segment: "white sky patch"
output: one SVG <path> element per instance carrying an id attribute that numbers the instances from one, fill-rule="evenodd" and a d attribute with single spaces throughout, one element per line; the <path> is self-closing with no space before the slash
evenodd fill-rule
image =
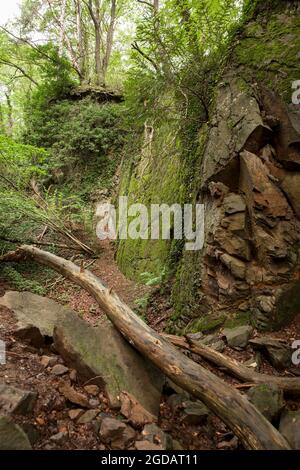
<path id="1" fill-rule="evenodd" d="M 3 25 L 9 21 L 15 18 L 19 14 L 20 10 L 20 0 L 0 0 L 0 25 Z"/>

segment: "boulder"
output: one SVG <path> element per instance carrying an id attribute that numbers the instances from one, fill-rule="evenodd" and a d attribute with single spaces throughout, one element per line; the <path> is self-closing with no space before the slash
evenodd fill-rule
<path id="1" fill-rule="evenodd" d="M 133 442 L 136 434 L 134 430 L 129 426 L 118 420 L 113 418 L 104 418 L 101 423 L 99 435 L 102 442 L 109 445 L 113 450 L 124 450 L 127 446 Z"/>
<path id="2" fill-rule="evenodd" d="M 290 444 L 293 449 L 300 450 L 300 410 L 296 411 L 284 411 L 281 417 L 280 421 L 279 430 L 286 439 Z"/>
<path id="3" fill-rule="evenodd" d="M 25 432 L 8 417 L 6 416 L 0 416 L 0 450 L 31 450 L 31 445 L 29 440 Z"/>
<path id="4" fill-rule="evenodd" d="M 9 414 L 17 414 L 24 415 L 28 414 L 32 412 L 38 396 L 37 392 L 34 392 L 23 390 L 7 385 L 4 383 L 0 383 L 0 409 L 2 413 Z"/>
<path id="5" fill-rule="evenodd" d="M 275 368 L 280 370 L 288 367 L 291 365 L 292 351 L 291 347 L 283 340 L 277 338 L 265 337 L 261 337 L 250 340 L 249 342 L 254 348 L 259 350 L 263 353 L 273 366 Z"/>
<path id="6" fill-rule="evenodd" d="M 226 338 L 228 345 L 233 348 L 245 348 L 247 345 L 250 337 L 253 331 L 252 326 L 243 325 L 233 328 L 224 328 L 223 332 Z"/>
<path id="7" fill-rule="evenodd" d="M 67 317 L 73 318 L 75 313 L 71 310 L 65 308 L 53 300 L 28 292 L 7 291 L 4 296 L 0 300 L 0 305 L 4 306 L 12 310 L 18 322 L 18 327 L 21 329 L 29 329 L 33 327 L 37 328 L 43 336 L 52 337 L 55 325 L 59 324 L 62 319 L 67 316 Z"/>
<path id="8" fill-rule="evenodd" d="M 92 326 L 74 314 L 72 317 L 65 317 L 55 329 L 54 334 L 54 343 L 57 350 L 63 358 L 65 363 L 77 370 L 80 377 L 84 380 L 94 378 L 93 383 L 104 389 L 110 401 L 111 407 L 120 406 L 119 394 L 124 391 L 133 396 L 141 405 L 147 411 L 154 416 L 158 415 L 162 388 L 164 383 L 164 377 L 157 369 L 132 348 L 110 322 L 106 321 L 97 328 Z"/>
<path id="9" fill-rule="evenodd" d="M 256 386 L 249 389 L 247 393 L 248 398 L 265 417 L 271 422 L 277 419 L 284 407 L 283 392 L 276 385 L 270 384 L 261 384 Z"/>

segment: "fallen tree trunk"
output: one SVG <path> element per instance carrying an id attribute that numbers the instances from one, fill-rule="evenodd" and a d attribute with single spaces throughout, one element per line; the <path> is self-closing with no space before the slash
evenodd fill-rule
<path id="1" fill-rule="evenodd" d="M 31 246 L 22 246 L 18 251 L 31 256 L 35 261 L 52 268 L 83 287 L 94 297 L 113 324 L 122 334 L 138 351 L 149 359 L 173 381 L 179 386 L 204 402 L 215 414 L 219 416 L 240 439 L 246 448 L 258 450 L 289 449 L 289 445 L 284 438 L 243 395 L 216 376 L 178 351 L 171 343 L 162 337 L 141 320 L 130 308 L 119 299 L 117 295 L 103 285 L 99 279 L 89 271 L 80 268 L 71 262 L 52 254 Z"/>
<path id="2" fill-rule="evenodd" d="M 182 337 L 164 334 L 163 336 L 178 347 L 182 348 L 202 357 L 204 359 L 221 368 L 236 378 L 244 382 L 247 382 L 251 384 L 272 384 L 276 385 L 284 391 L 285 393 L 295 395 L 300 395 L 300 378 L 297 378 L 273 376 L 256 372 L 247 367 L 235 360 L 216 351 L 189 338 Z"/>

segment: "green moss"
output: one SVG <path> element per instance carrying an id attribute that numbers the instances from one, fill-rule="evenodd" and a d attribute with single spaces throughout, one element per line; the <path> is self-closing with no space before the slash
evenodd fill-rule
<path id="1" fill-rule="evenodd" d="M 240 71 L 241 76 L 249 81 L 253 78 L 259 83 L 261 83 L 275 90 L 288 102 L 290 102 L 291 96 L 291 85 L 293 81 L 299 79 L 300 69 L 299 61 L 297 59 L 300 48 L 300 37 L 299 33 L 300 25 L 300 14 L 296 13 L 293 15 L 277 14 L 270 17 L 266 23 L 260 24 L 259 19 L 255 22 L 250 22 L 246 27 L 243 35 L 236 45 L 233 56 L 234 60 L 241 66 Z"/>
<path id="2" fill-rule="evenodd" d="M 226 319 L 225 315 L 217 316 L 219 317 L 214 317 L 210 315 L 208 315 L 195 320 L 187 326 L 184 330 L 184 334 L 201 332 L 206 333 L 213 331 L 217 329 L 223 325 Z"/>
<path id="3" fill-rule="evenodd" d="M 232 316 L 227 318 L 224 324 L 224 327 L 228 328 L 232 328 L 240 326 L 247 325 L 251 323 L 251 314 L 250 310 L 245 312 L 238 312 Z"/>
<path id="4" fill-rule="evenodd" d="M 151 144 L 142 151 L 138 157 L 132 158 L 132 163 L 127 169 L 121 179 L 121 190 L 119 194 L 128 196 L 128 204 L 141 203 L 146 205 L 150 211 L 151 204 L 171 204 L 184 202 L 186 189 L 184 184 L 185 176 L 185 166 L 180 159 L 181 153 L 180 141 L 177 136 L 177 124 L 171 121 L 160 125 L 155 131 L 155 136 Z M 134 240 L 128 239 L 118 241 L 117 261 L 122 271 L 129 277 L 141 281 L 140 274 L 146 271 L 154 276 L 158 275 L 172 264 L 178 250 L 178 243 L 174 240 L 146 240 L 140 239 Z M 150 234 L 150 216 L 148 229 Z"/>

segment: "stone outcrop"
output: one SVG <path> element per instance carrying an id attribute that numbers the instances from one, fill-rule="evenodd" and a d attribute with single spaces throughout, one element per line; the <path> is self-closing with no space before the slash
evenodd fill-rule
<path id="1" fill-rule="evenodd" d="M 203 251 L 187 252 L 174 240 L 120 240 L 117 257 L 121 269 L 128 275 L 140 280 L 140 272 L 147 271 L 158 277 L 165 267 L 176 273 L 171 295 L 174 311 L 169 327 L 171 332 L 201 331 L 216 327 L 218 318 L 242 317 L 259 329 L 277 329 L 292 319 L 300 310 L 299 252 L 300 232 L 300 105 L 291 104 L 293 81 L 299 80 L 299 26 L 300 10 L 298 2 L 259 2 L 252 20 L 250 14 L 233 44 L 226 65 L 214 90 L 208 118 L 199 124 L 198 147 L 187 154 L 185 145 L 176 126 L 176 97 L 170 90 L 162 99 L 168 102 L 168 111 L 162 122 L 141 135 L 141 151 L 124 168 L 121 180 L 120 195 L 128 195 L 130 203 L 203 203 L 205 207 L 205 241 Z"/>
<path id="2" fill-rule="evenodd" d="M 72 318 L 66 317 L 54 330 L 54 341 L 55 347 L 67 364 L 76 369 L 81 379 L 89 380 L 94 378 L 93 382 L 106 391 L 111 405 L 116 407 L 120 405 L 119 396 L 122 391 L 130 393 L 148 412 L 155 416 L 158 414 L 162 388 L 164 381 L 163 375 L 151 364 L 143 358 L 126 342 L 118 331 L 107 320 L 96 329 L 74 314 Z"/>
<path id="3" fill-rule="evenodd" d="M 54 301 L 28 292 L 7 292 L 0 300 L 0 304 L 9 308 L 14 312 L 20 328 L 37 331 L 41 337 L 53 338 L 56 351 L 60 354 L 68 366 L 76 370 L 81 380 L 92 380 L 90 384 L 99 385 L 106 393 L 112 406 L 120 407 L 119 397 L 122 392 L 127 392 L 135 398 L 147 412 L 155 417 L 158 415 L 162 389 L 165 380 L 163 375 L 148 361 L 141 356 L 120 334 L 109 321 L 103 321 L 100 326 L 94 327 L 79 317 L 75 312 L 60 305 Z M 67 384 L 64 388 L 64 394 L 70 402 L 89 407 L 87 399 L 83 396 L 84 404 L 79 401 L 74 389 Z M 58 376 L 66 374 L 69 370 L 65 366 L 58 364 L 53 366 L 51 373 Z"/>

